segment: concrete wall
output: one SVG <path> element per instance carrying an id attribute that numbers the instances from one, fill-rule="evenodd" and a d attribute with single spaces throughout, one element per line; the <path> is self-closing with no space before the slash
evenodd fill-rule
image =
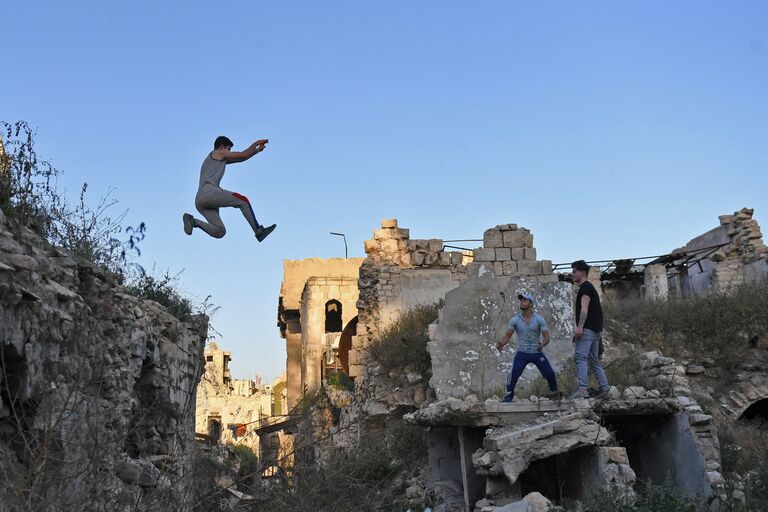
<path id="1" fill-rule="evenodd" d="M 446 294 L 444 306 L 432 340 L 428 345 L 432 360 L 433 375 L 429 383 L 435 391 L 438 399 L 461 398 L 473 393 L 483 397 L 502 393 L 514 358 L 514 352 L 508 346 L 500 355 L 494 344 L 506 333 L 508 321 L 519 311 L 518 293 L 531 292 L 537 300 L 536 309 L 547 321 L 550 329 L 551 341 L 545 352 L 556 371 L 572 356 L 573 307 L 571 284 L 552 281 L 549 276 L 498 278 L 491 272 L 485 272 L 468 278 L 462 285 Z M 540 376 L 536 368 L 526 369 L 518 384 L 518 388 Z"/>

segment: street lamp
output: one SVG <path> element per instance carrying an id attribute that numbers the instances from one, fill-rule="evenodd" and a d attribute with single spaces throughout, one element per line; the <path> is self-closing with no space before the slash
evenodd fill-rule
<path id="1" fill-rule="evenodd" d="M 330 232 L 331 235 L 340 236 L 343 238 L 345 247 L 345 259 L 349 258 L 348 257 L 347 241 L 346 240 L 345 234 L 336 232 Z"/>

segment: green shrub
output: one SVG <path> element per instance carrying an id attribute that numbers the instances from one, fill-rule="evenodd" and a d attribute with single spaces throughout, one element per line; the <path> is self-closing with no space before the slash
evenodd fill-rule
<path id="1" fill-rule="evenodd" d="M 193 305 L 192 301 L 181 294 L 178 289 L 178 275 L 172 276 L 167 272 L 159 278 L 141 272 L 137 276 L 130 280 L 126 287 L 127 292 L 137 297 L 155 301 L 167 308 L 170 313 L 178 319 L 183 321 L 188 319 L 191 315 L 193 311 Z"/>
<path id="2" fill-rule="evenodd" d="M 583 500 L 575 501 L 566 500 L 562 506 L 554 509 L 561 512 L 704 512 L 709 509 L 701 502 L 682 496 L 669 482 L 661 485 L 645 485 L 643 491 L 634 496 L 626 496 L 616 490 L 595 492 Z"/>
<path id="3" fill-rule="evenodd" d="M 686 356 L 695 355 L 700 358 L 711 357 L 721 364 L 731 367 L 741 356 L 741 352 L 748 347 L 748 339 L 755 335 L 765 335 L 768 331 L 768 283 L 743 286 L 726 295 L 710 295 L 696 298 L 672 299 L 666 302 L 656 301 L 619 301 L 605 303 L 605 314 L 609 321 L 606 327 L 610 330 L 616 329 L 616 325 L 609 320 L 618 320 L 621 332 L 613 333 L 613 339 L 636 344 L 647 349 L 658 349 L 670 356 Z"/>
<path id="4" fill-rule="evenodd" d="M 404 313 L 378 336 L 374 339 L 370 349 L 370 357 L 386 371 L 390 371 L 396 369 L 401 370 L 407 366 L 420 373 L 425 374 L 431 371 L 431 360 L 427 349 L 428 335 L 428 326 L 438 318 L 437 305 L 422 305 Z"/>

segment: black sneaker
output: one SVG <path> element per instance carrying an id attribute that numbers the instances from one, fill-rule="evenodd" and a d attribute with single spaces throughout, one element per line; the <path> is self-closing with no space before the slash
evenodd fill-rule
<path id="1" fill-rule="evenodd" d="M 265 227 L 259 227 L 256 232 L 256 237 L 259 242 L 261 242 L 276 228 L 276 224 L 273 224 L 273 225 Z"/>
<path id="2" fill-rule="evenodd" d="M 507 394 L 501 401 L 501 403 L 513 403 L 514 399 L 512 395 Z"/>
<path id="3" fill-rule="evenodd" d="M 183 219 L 184 231 L 187 235 L 191 235 L 193 230 L 193 217 L 191 214 L 185 213 L 183 215 Z"/>

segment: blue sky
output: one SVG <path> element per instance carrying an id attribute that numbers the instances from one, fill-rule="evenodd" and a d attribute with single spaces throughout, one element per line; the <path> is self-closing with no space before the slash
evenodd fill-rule
<path id="1" fill-rule="evenodd" d="M 269 381 L 284 370 L 285 352 L 275 322 L 283 259 L 343 256 L 343 243 L 328 231 L 346 232 L 352 256 L 363 256 L 362 243 L 383 218 L 396 217 L 414 238 L 480 238 L 485 228 L 511 221 L 532 229 L 540 258 L 564 261 L 664 254 L 716 225 L 718 215 L 753 206 L 760 224 L 768 227 L 768 4 L 764 2 L 606 2 L 358 2 L 44 1 L 0 3 L 4 42 L 0 88 L 0 120 L 26 120 L 37 129 L 38 150 L 64 173 L 60 183 L 73 198 L 84 181 L 94 202 L 110 188 L 129 213 L 125 223 L 147 222 L 148 230 L 140 262 L 159 271 L 182 272 L 182 289 L 201 300 L 208 295 L 222 308 L 213 320 L 225 348 L 232 351 L 235 377 L 259 374 Z M 230 166 L 221 185 L 249 196 L 260 221 L 279 225 L 267 242 L 258 245 L 237 210 L 223 210 L 228 236 L 215 241 L 197 230 L 191 238 L 182 233 L 181 213 L 193 210 L 200 165 L 215 136 L 227 134 L 239 149 L 260 138 L 270 138 L 268 150 L 245 163 Z"/>

